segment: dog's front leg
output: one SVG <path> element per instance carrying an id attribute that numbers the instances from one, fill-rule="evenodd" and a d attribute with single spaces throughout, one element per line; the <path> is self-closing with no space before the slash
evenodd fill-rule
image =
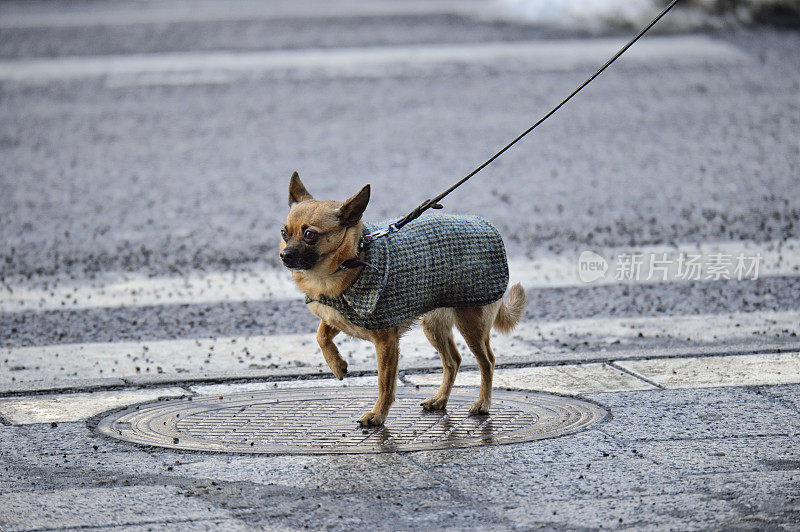
<path id="1" fill-rule="evenodd" d="M 317 333 L 317 340 L 325 359 L 335 376 L 341 381 L 347 373 L 347 362 L 341 356 L 338 349 L 332 340 L 341 331 L 330 325 L 324 321 L 321 321 Z"/>
<path id="2" fill-rule="evenodd" d="M 361 416 L 359 423 L 364 426 L 377 426 L 382 425 L 395 398 L 395 389 L 398 370 L 399 350 L 399 335 L 396 328 L 384 331 L 380 331 L 373 339 L 376 349 L 378 368 L 379 397 L 372 410 Z"/>

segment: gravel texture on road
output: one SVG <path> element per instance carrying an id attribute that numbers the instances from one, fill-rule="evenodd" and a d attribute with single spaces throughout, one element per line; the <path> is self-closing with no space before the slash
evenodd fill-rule
<path id="1" fill-rule="evenodd" d="M 401 216 L 426 197 L 443 189 L 517 134 L 586 76 L 587 71 L 522 72 L 499 65 L 442 74 L 432 67 L 399 77 L 302 80 L 268 79 L 219 84 L 105 88 L 99 80 L 26 87 L 3 83 L 0 116 L 0 149 L 4 162 L 0 208 L 7 214 L 0 217 L 0 271 L 3 276 L 59 273 L 73 277 L 118 270 L 158 273 L 229 268 L 264 260 L 275 262 L 279 228 L 285 213 L 288 175 L 296 168 L 317 197 L 344 199 L 370 181 L 374 194 L 366 215 L 372 221 Z M 771 240 L 798 236 L 800 170 L 796 132 L 800 123 L 798 33 L 765 30 L 718 35 L 752 56 L 748 64 L 678 66 L 616 66 L 532 135 L 447 200 L 448 212 L 481 214 L 500 228 L 512 255 L 536 254 L 536 250 L 714 240 Z"/>

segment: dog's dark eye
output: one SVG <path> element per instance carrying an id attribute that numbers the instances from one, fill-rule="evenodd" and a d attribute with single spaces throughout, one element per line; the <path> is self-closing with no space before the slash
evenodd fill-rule
<path id="1" fill-rule="evenodd" d="M 281 231 L 281 236 L 285 242 L 286 241 L 287 241 L 289 236 L 288 231 L 287 232 L 286 228 L 282 228 Z"/>
<path id="2" fill-rule="evenodd" d="M 311 230 L 306 230 L 304 233 L 303 238 L 306 243 L 311 244 L 315 244 L 319 237 L 319 234 Z"/>

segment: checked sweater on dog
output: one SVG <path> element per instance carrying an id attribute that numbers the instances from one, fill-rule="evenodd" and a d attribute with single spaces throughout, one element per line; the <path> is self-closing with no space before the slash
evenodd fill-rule
<path id="1" fill-rule="evenodd" d="M 462 307 L 486 305 L 502 298 L 508 285 L 509 275 L 506 254 L 501 236 L 495 228 L 482 218 L 472 216 L 432 215 L 422 217 L 410 222 L 398 231 L 372 241 L 366 245 L 365 267 L 356 281 L 339 296 L 332 298 L 323 296 L 318 300 L 306 299 L 306 303 L 316 301 L 334 308 L 355 325 L 372 330 L 391 328 L 406 323 L 426 312 L 443 307 Z M 382 226 L 365 223 L 364 234 L 369 233 Z"/>

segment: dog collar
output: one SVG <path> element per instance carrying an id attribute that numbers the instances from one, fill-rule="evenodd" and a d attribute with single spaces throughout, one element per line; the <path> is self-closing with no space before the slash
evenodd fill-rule
<path id="1" fill-rule="evenodd" d="M 372 268 L 377 269 L 372 265 L 367 263 L 357 258 L 353 258 L 344 261 L 340 266 L 338 270 L 348 270 L 363 266 Z"/>
<path id="2" fill-rule="evenodd" d="M 378 231 L 364 235 L 359 241 L 359 243 L 356 257 L 344 261 L 339 267 L 339 271 L 348 270 L 360 267 L 367 267 L 378 270 L 374 265 L 365 262 L 359 259 L 358 257 L 364 249 L 367 244 L 375 238 L 372 236 L 379 232 Z"/>

